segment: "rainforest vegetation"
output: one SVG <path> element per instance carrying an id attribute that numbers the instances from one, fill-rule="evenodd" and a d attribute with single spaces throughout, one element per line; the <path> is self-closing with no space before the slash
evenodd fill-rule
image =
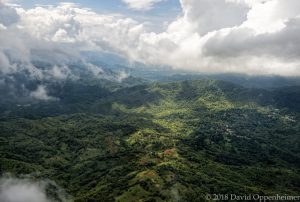
<path id="1" fill-rule="evenodd" d="M 113 201 L 125 202 L 134 201 L 204 201 L 207 194 L 225 194 L 232 193 L 241 195 L 252 193 L 267 195 L 279 194 L 300 195 L 300 88 L 291 86 L 273 89 L 248 88 L 229 82 L 210 79 L 202 79 L 147 83 L 137 79 L 126 85 L 87 80 L 69 81 L 53 85 L 51 94 L 58 99 L 45 102 L 20 103 L 16 100 L 5 101 L 1 102 L 0 137 L 0 172 L 16 175 L 30 174 L 36 178 L 53 180 L 69 194 L 75 202 L 96 201 L 108 202 Z"/>

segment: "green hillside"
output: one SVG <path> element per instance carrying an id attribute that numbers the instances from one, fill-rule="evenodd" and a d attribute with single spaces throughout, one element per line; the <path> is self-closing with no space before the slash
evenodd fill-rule
<path id="1" fill-rule="evenodd" d="M 67 86 L 58 92 L 53 92 L 54 96 L 59 97 L 61 101 L 42 103 L 36 103 L 26 107 L 17 107 L 11 103 L 2 108 L 0 124 L 0 170 L 1 174 L 9 172 L 16 175 L 31 174 L 38 178 L 47 178 L 55 181 L 71 195 L 76 202 L 93 201 L 118 201 L 122 202 L 141 201 L 204 201 L 207 194 L 225 194 L 232 193 L 240 195 L 255 193 L 266 195 L 280 194 L 299 195 L 300 191 L 300 87 L 287 87 L 274 90 L 249 89 L 228 82 L 203 79 L 205 80 L 183 81 L 168 83 L 156 83 L 113 89 L 90 83 L 78 87 L 73 85 Z"/>

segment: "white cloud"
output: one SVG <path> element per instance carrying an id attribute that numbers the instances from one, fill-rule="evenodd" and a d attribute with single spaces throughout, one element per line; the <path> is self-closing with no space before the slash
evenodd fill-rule
<path id="1" fill-rule="evenodd" d="M 1 0 L 0 2 L 0 21 L 2 25 L 7 26 L 12 24 L 18 21 L 19 16 L 17 15 L 15 10 L 14 9 L 7 6 L 2 6 L 1 4 Z"/>
<path id="2" fill-rule="evenodd" d="M 53 101 L 58 99 L 51 96 L 49 96 L 47 90 L 45 86 L 41 85 L 39 85 L 36 90 L 30 93 L 30 97 L 31 97 L 38 100 L 45 101 Z"/>
<path id="3" fill-rule="evenodd" d="M 99 78 L 101 78 L 101 74 L 103 73 L 103 70 L 99 67 L 95 65 L 91 64 L 87 64 L 86 67 L 88 70 L 89 71 L 95 76 Z"/>
<path id="4" fill-rule="evenodd" d="M 18 72 L 20 68 L 24 68 L 36 77 L 45 77 L 49 72 L 42 71 L 31 64 L 32 60 L 50 63 L 56 68 L 51 70 L 55 78 L 63 78 L 65 64 L 74 63 L 78 61 L 87 63 L 80 53 L 82 51 L 109 51 L 127 57 L 129 61 L 136 61 L 154 65 L 167 65 L 173 67 L 205 72 L 230 72 L 290 75 L 300 75 L 299 35 L 300 23 L 300 0 L 181 0 L 182 14 L 170 24 L 166 30 L 160 33 L 148 32 L 143 25 L 130 18 L 121 15 L 97 14 L 89 9 L 81 8 L 74 4 L 60 4 L 59 6 L 37 7 L 30 9 L 8 7 L 0 11 L 7 14 L 0 18 L 0 22 L 5 28 L 0 33 L 0 42 L 1 72 Z M 153 6 L 154 1 L 131 1 L 131 5 L 142 5 L 146 8 Z M 102 71 L 86 64 L 88 71 Z M 6 15 L 11 15 L 14 20 L 10 20 Z M 26 64 L 20 66 L 19 63 Z"/>
<path id="5" fill-rule="evenodd" d="M 59 200 L 64 202 L 68 200 L 67 199 L 66 195 L 63 190 L 60 189 L 54 182 L 48 181 L 35 181 L 25 178 L 14 178 L 9 176 L 5 176 L 0 179 L 0 201 L 3 202 L 52 202 L 56 201 L 47 196 L 47 186 L 52 185 L 50 186 L 55 187 L 57 193 L 55 193 L 59 199 Z"/>
<path id="6" fill-rule="evenodd" d="M 300 15 L 300 1 L 296 0 L 284 0 L 286 1 L 278 0 L 270 0 L 263 3 L 259 2 L 261 3 L 252 4 L 251 9 L 247 15 L 247 21 L 244 22 L 243 26 L 248 27 L 256 31 L 257 34 L 266 33 L 270 33 L 279 31 L 285 27 L 286 23 L 289 19 L 294 18 Z"/>
<path id="7" fill-rule="evenodd" d="M 129 8 L 137 10 L 149 10 L 153 8 L 154 4 L 158 3 L 164 0 L 121 0 L 125 3 L 126 3 Z"/>
<path id="8" fill-rule="evenodd" d="M 116 80 L 120 83 L 124 80 L 128 78 L 130 76 L 127 72 L 123 71 L 119 71 L 121 72 L 118 72 L 116 76 Z"/>
<path id="9" fill-rule="evenodd" d="M 299 1 L 295 0 L 280 1 L 280 0 L 259 1 L 227 0 L 207 1 L 209 0 L 181 0 L 183 11 L 183 16 L 179 18 L 171 24 L 165 33 L 146 35 L 146 39 L 142 43 L 151 40 L 151 45 L 154 46 L 153 50 L 146 55 L 143 59 L 150 63 L 170 65 L 176 68 L 184 68 L 198 71 L 209 72 L 234 72 L 258 74 L 300 75 L 300 62 L 299 49 L 296 44 L 300 43 L 298 35 L 300 26 L 299 21 L 300 8 Z M 149 51 L 149 44 L 141 50 Z M 156 54 L 160 54 L 153 57 L 151 57 Z"/>
<path id="10" fill-rule="evenodd" d="M 60 66 L 55 65 L 47 72 L 50 78 L 48 79 L 52 79 L 53 78 L 58 80 L 62 80 L 66 79 L 71 76 L 72 76 L 71 70 L 66 65 Z"/>
<path id="11" fill-rule="evenodd" d="M 193 28 L 193 32 L 203 35 L 211 31 L 219 30 L 219 29 L 231 27 L 240 25 L 246 20 L 249 7 L 245 4 L 238 3 L 224 0 L 180 0 L 183 8 L 184 14 L 183 20 L 190 24 Z"/>
<path id="12" fill-rule="evenodd" d="M 174 22 L 170 24 L 166 32 L 157 34 L 151 33 L 144 33 L 140 36 L 139 46 L 130 53 L 136 57 L 136 59 L 150 64 L 169 65 L 175 68 L 182 68 L 205 72 L 234 72 L 256 74 L 300 75 L 300 60 L 299 51 L 297 46 L 299 39 L 298 35 L 300 26 L 299 23 L 300 6 L 298 1 L 294 0 L 278 1 L 280 0 L 270 0 L 265 2 L 259 1 L 255 1 L 221 0 L 181 0 L 183 11 L 183 15 Z M 255 16 L 259 16 L 260 21 L 255 18 Z"/>
<path id="13" fill-rule="evenodd" d="M 1 67 L 0 72 L 5 73 L 9 72 L 10 70 L 10 64 L 9 59 L 5 56 L 7 55 L 4 55 L 1 51 L 0 54 L 0 65 Z"/>

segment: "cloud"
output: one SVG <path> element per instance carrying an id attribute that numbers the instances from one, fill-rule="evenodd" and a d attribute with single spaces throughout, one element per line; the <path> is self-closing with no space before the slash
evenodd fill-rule
<path id="1" fill-rule="evenodd" d="M 135 10 L 149 10 L 153 8 L 154 4 L 158 3 L 164 0 L 121 0 L 126 4 L 127 4 L 128 7 Z"/>
<path id="2" fill-rule="evenodd" d="M 230 27 L 237 26 L 241 24 L 246 20 L 247 16 L 247 12 L 249 11 L 249 7 L 245 4 L 239 3 L 223 0 L 181 0 L 182 5 L 184 13 L 183 20 L 190 25 L 192 29 L 190 31 L 204 35 L 208 32 Z"/>
<path id="3" fill-rule="evenodd" d="M 135 21 L 129 18 L 122 18 L 118 16 L 110 15 L 99 15 L 87 9 L 79 8 L 72 4 L 62 4 L 56 7 L 37 7 L 32 9 L 26 10 L 22 8 L 15 8 L 20 18 L 19 22 L 15 25 L 8 28 L 3 32 L 0 33 L 0 50 L 3 57 L 9 58 L 10 64 L 22 63 L 24 67 L 33 61 L 37 61 L 54 65 L 61 66 L 65 64 L 76 63 L 88 63 L 81 54 L 82 51 L 113 51 L 119 53 L 124 53 L 128 48 L 132 48 L 137 44 L 134 44 L 137 38 L 143 30 L 143 25 L 139 24 Z"/>
<path id="4" fill-rule="evenodd" d="M 48 95 L 48 93 L 46 87 L 42 85 L 39 85 L 36 90 L 30 93 L 30 97 L 31 97 L 37 100 L 46 101 L 54 101 L 58 99 L 56 98 Z"/>
<path id="5" fill-rule="evenodd" d="M 144 31 L 139 34 L 137 46 L 133 48 L 129 47 L 125 53 L 130 59 L 153 65 L 166 65 L 174 68 L 185 69 L 204 72 L 233 72 L 253 74 L 275 74 L 288 76 L 293 75 L 300 75 L 300 64 L 299 47 L 295 44 L 299 43 L 298 33 L 299 33 L 300 2 L 296 0 L 288 0 L 284 1 L 278 0 L 208 0 L 181 0 L 182 10 L 182 16 L 178 18 L 170 24 L 165 32 L 159 33 L 148 33 Z"/>
<path id="6" fill-rule="evenodd" d="M 72 75 L 71 71 L 68 67 L 68 66 L 65 65 L 61 66 L 54 65 L 50 70 L 48 70 L 49 77 L 50 77 L 49 79 L 53 78 L 57 80 L 64 80 L 71 76 Z"/>
<path id="7" fill-rule="evenodd" d="M 270 0 L 262 2 L 252 4 L 251 9 L 247 14 L 247 21 L 244 22 L 243 26 L 253 29 L 257 34 L 267 33 L 271 33 L 279 31 L 285 27 L 287 21 L 294 18 L 299 17 L 300 12 L 299 10 L 300 6 L 300 2 L 296 0 L 288 0 L 284 1 L 278 0 Z"/>
<path id="8" fill-rule="evenodd" d="M 0 0 L 0 21 L 3 26 L 8 26 L 12 24 L 17 22 L 19 19 L 19 17 L 16 12 L 15 9 L 5 6 L 4 5 Z"/>
<path id="9" fill-rule="evenodd" d="M 34 181 L 27 178 L 14 178 L 9 176 L 5 176 L 0 179 L 0 201 L 3 202 L 54 202 L 59 201 L 66 202 L 67 198 L 63 190 L 60 189 L 54 182 L 50 181 Z M 48 197 L 49 191 L 49 186 L 55 189 L 51 193 L 56 196 L 57 200 L 49 196 Z"/>
<path id="10" fill-rule="evenodd" d="M 116 77 L 115 77 L 118 82 L 120 83 L 124 80 L 126 79 L 130 76 L 127 72 L 123 71 L 121 71 L 117 73 Z"/>
<path id="11" fill-rule="evenodd" d="M 160 64 L 167 65 L 177 68 L 181 68 L 205 72 L 233 72 L 259 74 L 300 75 L 300 64 L 299 49 L 296 44 L 298 43 L 299 23 L 300 8 L 299 1 L 295 0 L 280 1 L 280 0 L 257 1 L 235 0 L 181 0 L 183 12 L 182 16 L 170 24 L 168 28 L 165 32 L 156 34 L 143 34 L 136 57 L 151 64 Z"/>
<path id="12" fill-rule="evenodd" d="M 7 73 L 9 70 L 10 64 L 9 59 L 5 56 L 7 55 L 4 55 L 1 51 L 0 54 L 0 60 L 1 72 Z"/>
<path id="13" fill-rule="evenodd" d="M 91 64 L 87 64 L 86 68 L 95 76 L 99 78 L 101 78 L 101 77 L 104 72 L 102 69 L 95 65 Z"/>
<path id="14" fill-rule="evenodd" d="M 203 72 L 232 72 L 258 74 L 300 75 L 299 36 L 300 0 L 181 0 L 182 12 L 174 21 L 170 23 L 165 31 L 158 33 L 146 31 L 145 25 L 125 16 L 113 14 L 99 14 L 89 9 L 80 7 L 75 4 L 61 4 L 57 6 L 36 7 L 31 9 L 1 5 L 0 21 L 0 61 L 2 74 L 10 74 L 24 71 L 33 78 L 48 79 L 52 76 L 56 80 L 68 78 L 72 75 L 71 64 L 84 64 L 86 70 L 98 75 L 101 74 L 101 68 L 91 66 L 88 61 L 81 53 L 86 51 L 95 52 L 101 51 L 110 52 L 123 56 L 131 62 L 139 62 L 151 65 L 164 66 Z M 158 1 L 131 1 L 126 2 L 138 8 L 150 8 Z M 33 64 L 34 60 L 42 64 L 46 63 L 53 69 L 47 70 Z"/>
<path id="15" fill-rule="evenodd" d="M 216 30 L 212 33 L 207 34 L 207 37 L 201 48 L 203 58 L 208 58 L 213 62 L 209 62 L 214 66 L 225 66 L 222 68 L 232 69 L 232 71 L 246 72 L 264 74 L 299 75 L 300 69 L 300 62 L 299 47 L 295 44 L 299 43 L 299 39 L 298 35 L 300 27 L 300 2 L 293 0 L 282 1 L 276 0 L 270 0 L 262 3 L 253 4 L 247 15 L 247 19 L 241 25 L 226 29 Z"/>

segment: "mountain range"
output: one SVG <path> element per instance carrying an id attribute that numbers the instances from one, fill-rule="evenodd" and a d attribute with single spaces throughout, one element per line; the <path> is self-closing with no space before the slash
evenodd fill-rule
<path id="1" fill-rule="evenodd" d="M 207 194 L 232 194 L 242 195 L 253 193 L 264 195 L 284 194 L 299 195 L 300 191 L 300 87 L 288 85 L 257 88 L 237 82 L 230 82 L 225 79 L 207 78 L 183 75 L 157 81 L 130 76 L 121 82 L 104 79 L 79 79 L 45 83 L 50 97 L 55 98 L 45 101 L 33 101 L 29 99 L 9 99 L 1 98 L 0 115 L 0 172 L 20 176 L 29 175 L 35 179 L 50 179 L 57 183 L 70 196 L 68 200 L 77 202 L 90 201 L 148 201 L 205 201 Z M 57 190 L 51 191 L 51 185 L 47 193 L 52 201 L 62 201 L 58 196 Z M 245 77 L 236 77 L 243 81 Z"/>

